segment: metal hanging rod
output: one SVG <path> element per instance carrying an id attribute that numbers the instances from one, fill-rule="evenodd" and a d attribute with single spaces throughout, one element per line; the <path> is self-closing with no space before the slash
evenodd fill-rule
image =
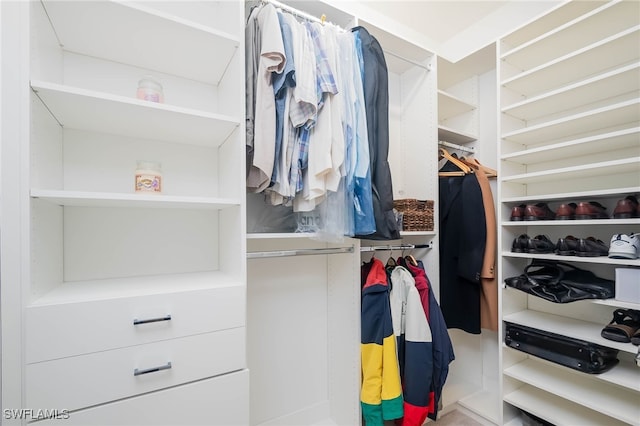
<path id="1" fill-rule="evenodd" d="M 388 54 L 408 63 L 409 63 L 418 67 L 426 70 L 427 71 L 431 71 L 432 69 L 431 65 L 426 65 L 400 55 L 392 51 L 387 50 L 383 49 L 384 53 Z"/>
<path id="2" fill-rule="evenodd" d="M 354 253 L 354 246 L 349 247 L 320 248 L 310 249 L 278 250 L 274 251 L 252 252 L 246 252 L 247 259 L 263 258 L 284 257 L 292 256 L 313 255 L 339 254 L 344 253 Z"/>
<path id="3" fill-rule="evenodd" d="M 270 3 L 279 9 L 284 10 L 294 15 L 310 21 L 325 24 L 326 20 L 326 16 L 323 14 L 321 18 L 312 15 L 302 11 L 293 7 L 280 2 L 276 0 L 261 0 L 261 3 Z M 431 65 L 426 65 L 405 57 L 394 52 L 387 50 L 383 48 L 384 53 L 388 54 L 406 62 L 428 71 L 432 69 Z M 332 25 L 337 27 L 337 25 L 333 24 Z"/>
<path id="4" fill-rule="evenodd" d="M 475 148 L 456 144 L 445 141 L 438 141 L 439 145 L 448 147 L 454 149 L 470 153 L 475 153 Z"/>
<path id="5" fill-rule="evenodd" d="M 360 248 L 360 252 L 384 251 L 397 250 L 401 250 L 418 249 L 425 248 L 430 249 L 434 247 L 431 241 L 427 244 L 412 244 L 390 245 L 382 245 L 362 247 Z"/>

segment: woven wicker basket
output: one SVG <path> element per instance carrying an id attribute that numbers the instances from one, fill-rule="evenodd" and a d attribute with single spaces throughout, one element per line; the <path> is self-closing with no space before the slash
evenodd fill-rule
<path id="1" fill-rule="evenodd" d="M 432 231 L 434 227 L 433 208 L 434 204 L 433 200 L 401 199 L 397 200 L 394 200 L 394 208 L 398 211 L 402 213 L 402 227 L 403 231 Z"/>

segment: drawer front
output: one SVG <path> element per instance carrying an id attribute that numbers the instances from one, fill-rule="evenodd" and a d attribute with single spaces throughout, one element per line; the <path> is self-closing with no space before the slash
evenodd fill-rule
<path id="1" fill-rule="evenodd" d="M 26 365 L 26 406 L 36 408 L 52 408 L 74 410 L 173 386 L 246 368 L 245 345 L 245 327 L 226 330 L 85 355 Z"/>
<path id="2" fill-rule="evenodd" d="M 110 425 L 115 426 L 126 425 L 153 426 L 176 425 L 245 426 L 249 424 L 249 370 L 244 370 L 213 378 L 179 386 L 153 393 L 125 399 L 120 401 L 71 413 L 67 419 L 55 419 L 39 422 L 38 425 L 78 426 Z"/>
<path id="3" fill-rule="evenodd" d="M 26 317 L 26 351 L 27 363 L 32 363 L 125 347 L 220 330 L 245 326 L 245 286 L 229 286 L 210 289 L 93 301 L 28 307 Z"/>

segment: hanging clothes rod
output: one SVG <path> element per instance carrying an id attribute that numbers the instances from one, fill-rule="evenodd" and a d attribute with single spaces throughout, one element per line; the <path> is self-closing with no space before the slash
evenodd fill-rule
<path id="1" fill-rule="evenodd" d="M 405 250 L 426 248 L 429 249 L 433 248 L 433 244 L 431 242 L 427 244 L 412 244 L 390 245 L 382 245 L 361 247 L 360 252 L 384 251 L 397 250 Z"/>
<path id="2" fill-rule="evenodd" d="M 322 248 L 308 249 L 283 250 L 256 252 L 247 252 L 247 259 L 282 257 L 294 256 L 311 255 L 319 255 L 349 253 L 354 253 L 354 246 L 349 247 Z"/>
<path id="3" fill-rule="evenodd" d="M 269 3 L 273 5 L 277 8 L 284 10 L 294 15 L 310 21 L 325 24 L 326 16 L 323 14 L 321 18 L 312 15 L 302 11 L 293 7 L 280 2 L 276 0 L 261 0 L 261 3 Z M 383 48 L 383 52 L 399 59 L 406 62 L 431 72 L 431 66 L 423 64 L 405 57 L 394 52 L 387 50 Z M 332 24 L 336 26 L 338 25 Z"/>
<path id="4" fill-rule="evenodd" d="M 383 52 L 390 55 L 395 57 L 401 60 L 426 70 L 427 71 L 431 71 L 431 65 L 425 65 L 416 61 L 412 60 L 400 55 L 388 50 L 385 50 L 383 47 Z"/>
<path id="5" fill-rule="evenodd" d="M 470 153 L 475 153 L 475 148 L 456 144 L 445 141 L 438 141 L 439 146 L 443 146 L 462 151 Z"/>

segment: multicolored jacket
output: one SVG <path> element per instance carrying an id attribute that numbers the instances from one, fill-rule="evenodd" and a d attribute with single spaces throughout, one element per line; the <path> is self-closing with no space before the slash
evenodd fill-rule
<path id="1" fill-rule="evenodd" d="M 429 413 L 433 408 L 432 380 L 433 376 L 433 357 L 432 334 L 416 283 L 412 275 L 408 269 L 402 266 L 396 266 L 391 273 L 391 284 L 390 299 L 393 328 L 397 340 L 399 365 L 404 399 L 404 415 L 401 426 L 421 426 L 425 421 Z"/>
<path id="2" fill-rule="evenodd" d="M 380 260 L 373 258 L 370 264 L 363 266 L 363 272 L 368 268 L 365 281 L 362 289 L 361 314 L 361 357 L 362 373 L 361 404 L 364 423 L 368 426 L 383 426 L 385 420 L 391 420 L 403 417 L 403 402 L 396 346 L 396 339 L 393 332 L 387 275 L 384 266 Z"/>

